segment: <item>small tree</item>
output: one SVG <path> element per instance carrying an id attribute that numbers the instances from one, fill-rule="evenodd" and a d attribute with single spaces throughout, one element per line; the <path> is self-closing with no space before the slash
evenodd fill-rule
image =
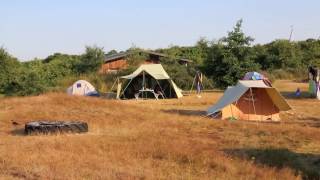
<path id="1" fill-rule="evenodd" d="M 229 32 L 227 36 L 223 38 L 217 43 L 212 43 L 211 50 L 207 59 L 204 64 L 204 69 L 207 76 L 211 77 L 213 81 L 216 86 L 221 88 L 225 88 L 230 85 L 234 85 L 247 71 L 253 71 L 259 69 L 259 65 L 254 62 L 254 54 L 250 46 L 253 40 L 250 36 L 246 36 L 241 29 L 242 24 L 242 20 L 239 20 L 234 27 L 233 31 Z"/>
<path id="2" fill-rule="evenodd" d="M 10 83 L 14 77 L 15 78 L 17 76 L 16 71 L 20 66 L 21 65 L 19 61 L 8 54 L 4 48 L 0 48 L 0 94 L 6 94 L 6 88 Z"/>
<path id="3" fill-rule="evenodd" d="M 137 67 L 144 63 L 148 58 L 148 54 L 146 53 L 141 49 L 134 46 L 133 46 L 129 49 L 128 49 L 127 53 L 130 54 L 126 57 L 127 59 L 127 61 L 129 65 L 130 66 L 135 69 Z"/>
<path id="4" fill-rule="evenodd" d="M 117 51 L 113 49 L 114 50 L 110 50 L 106 55 L 113 55 L 119 53 Z"/>
<path id="5" fill-rule="evenodd" d="M 79 64 L 77 69 L 79 73 L 85 73 L 92 72 L 96 72 L 101 66 L 105 57 L 105 52 L 104 54 L 103 48 L 100 48 L 96 46 L 91 47 L 89 46 L 86 47 L 86 52 L 81 56 Z"/>

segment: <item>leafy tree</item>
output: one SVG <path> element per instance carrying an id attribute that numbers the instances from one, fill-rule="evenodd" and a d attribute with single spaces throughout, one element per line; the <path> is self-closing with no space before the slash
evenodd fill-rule
<path id="1" fill-rule="evenodd" d="M 263 70 L 268 70 L 270 66 L 270 65 L 267 61 L 268 54 L 267 49 L 264 45 L 261 45 L 259 44 L 252 47 L 253 54 L 254 52 L 255 59 L 254 61 L 258 64 L 260 65 L 262 71 Z"/>
<path id="2" fill-rule="evenodd" d="M 197 65 L 202 66 L 204 61 L 204 60 L 208 58 L 209 46 L 209 41 L 205 38 L 202 37 L 198 42 L 197 42 L 195 47 L 196 51 L 197 52 L 193 53 L 194 55 L 193 57 L 189 57 L 192 58 L 194 60 Z"/>
<path id="3" fill-rule="evenodd" d="M 267 45 L 266 46 L 267 50 L 267 54 L 268 54 L 265 61 L 266 66 L 270 69 L 279 69 L 298 68 L 302 65 L 301 58 L 301 53 L 297 44 L 298 43 L 287 41 L 289 40 L 277 40 Z"/>
<path id="4" fill-rule="evenodd" d="M 45 91 L 46 89 L 46 85 L 42 78 L 38 73 L 36 70 L 29 69 L 25 67 L 22 67 L 16 71 L 17 75 L 13 78 L 10 81 L 5 87 L 5 94 L 9 96 L 16 95 L 20 96 L 35 95 L 39 94 Z"/>
<path id="5" fill-rule="evenodd" d="M 319 67 L 320 67 L 320 40 L 310 39 L 305 40 L 307 41 L 302 41 L 298 42 L 299 50 L 300 48 L 302 58 L 301 60 L 303 65 L 306 66 L 315 65 Z"/>
<path id="6" fill-rule="evenodd" d="M 195 46 L 185 47 L 173 46 L 169 48 L 165 49 L 158 49 L 157 51 L 164 54 L 168 55 L 168 60 L 186 59 L 188 59 L 192 60 L 195 65 L 200 66 L 202 65 L 204 60 L 208 58 L 207 57 L 209 49 L 209 41 L 204 38 L 200 38 L 200 39 L 196 44 Z"/>
<path id="7" fill-rule="evenodd" d="M 111 55 L 119 53 L 117 51 L 113 49 L 114 50 L 110 50 L 106 55 Z"/>
<path id="8" fill-rule="evenodd" d="M 253 71 L 259 69 L 259 64 L 254 62 L 254 54 L 250 45 L 253 40 L 250 36 L 246 36 L 241 29 L 242 24 L 242 20 L 239 20 L 234 27 L 233 31 L 229 32 L 227 36 L 221 39 L 218 43 L 214 43 L 211 47 L 208 57 L 204 64 L 203 68 L 208 76 L 211 77 L 214 83 L 218 87 L 225 88 L 230 85 L 234 85 L 247 71 Z"/>
<path id="9" fill-rule="evenodd" d="M 133 69 L 135 69 L 147 60 L 149 56 L 148 55 L 147 53 L 146 53 L 141 49 L 134 46 L 131 47 L 131 48 L 127 50 L 128 56 L 126 58 L 129 66 Z"/>
<path id="10" fill-rule="evenodd" d="M 6 88 L 16 76 L 16 71 L 19 67 L 20 69 L 20 64 L 17 59 L 13 58 L 12 56 L 8 54 L 4 48 L 0 48 L 0 94 L 6 94 Z"/>
<path id="11" fill-rule="evenodd" d="M 87 46 L 86 48 L 86 52 L 80 57 L 80 61 L 78 65 L 77 66 L 77 71 L 80 73 L 96 72 L 101 66 L 105 57 L 105 52 L 104 54 L 103 48 L 101 48 L 94 46 L 93 47 Z"/>

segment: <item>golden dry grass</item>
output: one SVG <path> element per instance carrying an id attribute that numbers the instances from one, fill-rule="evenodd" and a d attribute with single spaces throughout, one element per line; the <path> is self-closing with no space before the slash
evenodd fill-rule
<path id="1" fill-rule="evenodd" d="M 320 166 L 320 116 L 319 101 L 308 99 L 288 99 L 294 110 L 281 114 L 283 122 L 279 124 L 261 124 L 253 123 L 220 121 L 204 118 L 201 114 L 220 97 L 223 93 L 211 93 L 205 94 L 200 99 L 194 96 L 188 96 L 178 100 L 116 101 L 95 98 L 75 97 L 57 93 L 52 93 L 35 97 L 13 98 L 6 98 L 0 99 L 0 179 L 286 179 L 319 178 Z M 22 132 L 25 122 L 42 119 L 51 120 L 81 120 L 89 123 L 89 134 L 67 134 L 40 136 L 24 136 Z M 282 91 L 294 91 L 297 85 L 305 88 L 306 84 L 298 84 L 287 81 L 282 81 L 275 84 Z M 12 125 L 12 120 L 16 121 L 20 125 Z"/>

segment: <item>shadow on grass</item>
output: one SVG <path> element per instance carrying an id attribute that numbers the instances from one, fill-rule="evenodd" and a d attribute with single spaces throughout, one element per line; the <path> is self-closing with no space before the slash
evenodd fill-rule
<path id="1" fill-rule="evenodd" d="M 11 135 L 16 136 L 25 136 L 26 135 L 25 132 L 24 128 L 17 128 L 11 131 Z"/>
<path id="2" fill-rule="evenodd" d="M 298 98 L 295 94 L 295 92 L 289 91 L 281 91 L 280 94 L 287 99 L 297 99 L 295 100 L 302 99 L 313 99 L 309 96 L 311 95 L 307 92 L 301 92 L 301 94 Z"/>
<path id="3" fill-rule="evenodd" d="M 299 153 L 293 152 L 287 149 L 272 149 L 269 148 L 265 149 L 227 149 L 223 151 L 232 156 L 252 161 L 257 164 L 264 165 L 280 169 L 286 167 L 293 169 L 297 174 L 301 174 L 304 179 L 309 179 L 313 180 L 320 179 L 320 154 L 309 154 Z"/>
<path id="4" fill-rule="evenodd" d="M 298 121 L 312 127 L 320 128 L 320 118 L 316 117 L 315 117 L 309 116 L 311 117 L 306 117 L 298 118 L 297 121 Z"/>
<path id="5" fill-rule="evenodd" d="M 168 110 L 160 110 L 163 112 L 172 114 L 176 114 L 190 116 L 204 116 L 206 115 L 206 111 L 196 110 L 191 110 L 175 109 L 172 109 Z"/>
<path id="6" fill-rule="evenodd" d="M 287 124 L 298 124 L 303 126 L 307 126 L 316 128 L 320 128 L 320 119 L 319 117 L 309 116 L 305 116 L 301 117 L 295 117 L 294 119 L 286 120 L 282 121 Z"/>

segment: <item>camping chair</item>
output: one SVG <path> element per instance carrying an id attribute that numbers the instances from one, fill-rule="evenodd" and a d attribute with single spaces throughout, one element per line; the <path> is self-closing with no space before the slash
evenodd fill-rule
<path id="1" fill-rule="evenodd" d="M 163 100 L 164 98 L 164 96 L 162 92 L 160 91 L 156 92 L 154 92 L 154 95 L 157 100 L 158 100 L 159 96 L 161 96 Z"/>
<path id="2" fill-rule="evenodd" d="M 158 84 L 154 85 L 153 88 L 154 92 L 153 93 L 156 99 L 158 100 L 160 95 L 162 98 L 163 99 L 164 99 L 164 95 L 161 87 L 160 86 L 159 82 Z"/>
<path id="3" fill-rule="evenodd" d="M 136 100 L 140 99 L 139 98 L 139 94 L 141 94 L 139 92 L 134 94 Z"/>

